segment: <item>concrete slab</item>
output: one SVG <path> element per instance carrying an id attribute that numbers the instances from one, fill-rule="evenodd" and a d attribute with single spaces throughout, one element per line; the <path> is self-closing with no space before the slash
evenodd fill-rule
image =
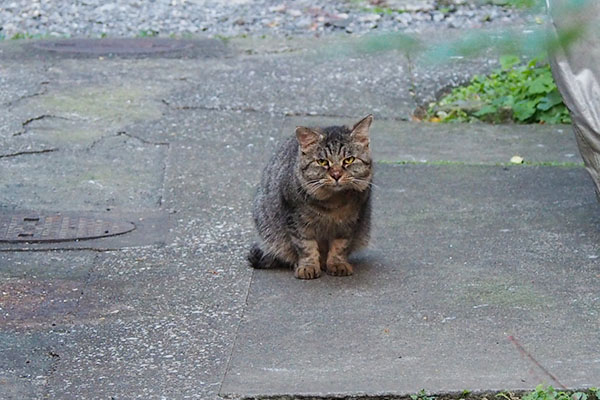
<path id="1" fill-rule="evenodd" d="M 19 204 L 20 208 L 27 209 L 56 210 L 90 210 L 103 211 L 107 208 L 122 209 L 153 209 L 160 205 L 162 198 L 162 188 L 165 164 L 168 146 L 143 142 L 134 138 L 123 136 L 114 136 L 98 142 L 94 149 L 84 149 L 72 151 L 68 148 L 45 153 L 24 154 L 19 156 L 0 158 L 0 167 L 5 171 L 0 178 L 0 185 L 5 188 L 0 195 L 0 204 Z"/>
<path id="2" fill-rule="evenodd" d="M 177 108 L 243 111 L 253 111 L 283 115 L 312 115 L 353 117 L 371 112 L 383 117 L 408 120 L 416 106 L 410 88 L 409 64 L 403 53 L 392 51 L 378 55 L 337 52 L 327 53 L 316 51 L 301 51 L 264 57 L 264 55 L 240 57 L 235 61 L 224 59 L 204 66 L 196 78 L 190 81 L 190 89 L 171 95 L 165 99 L 171 106 Z"/>
<path id="3" fill-rule="evenodd" d="M 527 390 L 544 381 L 558 387 L 584 387 L 600 380 L 600 362 L 592 355 L 600 344 L 598 336 L 600 304 L 595 286 L 598 273 L 600 213 L 588 177 L 582 168 L 431 166 L 400 166 L 378 165 L 374 236 L 371 250 L 355 258 L 357 274 L 349 278 L 330 277 L 304 282 L 294 279 L 289 270 L 254 271 L 247 307 L 221 394 L 249 398 L 280 395 L 328 397 L 350 395 L 408 395 L 424 388 L 434 393 L 468 390 Z"/>
<path id="4" fill-rule="evenodd" d="M 4 346 L 0 348 L 0 390 L 15 398 L 217 398 L 219 393 L 258 393 L 264 378 L 288 374 L 289 382 L 275 382 L 261 394 L 290 389 L 288 393 L 339 389 L 324 386 L 326 375 L 314 374 L 316 386 L 307 389 L 293 372 L 304 368 L 318 350 L 355 364 L 343 366 L 332 384 L 340 385 L 367 366 L 391 373 L 439 363 L 427 382 L 414 380 L 415 389 L 445 390 L 472 383 L 454 367 L 469 364 L 448 349 L 447 340 L 457 340 L 456 350 L 470 347 L 498 357 L 498 366 L 517 357 L 502 332 L 509 332 L 551 372 L 562 372 L 540 347 L 541 339 L 556 340 L 555 329 L 567 332 L 555 347 L 569 355 L 559 359 L 567 366 L 579 361 L 593 331 L 598 302 L 591 288 L 598 231 L 585 224 L 597 220 L 592 190 L 582 169 L 468 166 L 462 165 L 378 165 L 377 225 L 372 249 L 357 258 L 359 274 L 348 280 L 323 279 L 300 287 L 287 270 L 256 273 L 250 298 L 246 301 L 253 273 L 245 264 L 246 251 L 254 235 L 249 206 L 260 171 L 281 138 L 290 134 L 296 124 L 351 123 L 370 111 L 376 114 L 373 138 L 377 159 L 392 162 L 423 160 L 475 164 L 495 164 L 521 150 L 526 160 L 561 163 L 572 160 L 570 133 L 547 127 L 438 126 L 397 121 L 412 110 L 411 80 L 405 75 L 407 63 L 397 53 L 319 57 L 305 49 L 320 45 L 317 38 L 297 51 L 204 57 L 80 58 L 27 53 L 17 42 L 0 43 L 2 75 L 0 97 L 9 112 L 0 114 L 1 167 L 13 173 L 0 176 L 1 209 L 29 208 L 152 213 L 171 216 L 165 240 L 122 249 L 123 243 L 65 251 L 0 251 L 2 334 Z M 280 331 L 316 321 L 289 334 L 292 339 L 303 340 L 311 329 L 324 328 L 330 312 L 348 319 L 332 321 L 352 334 L 346 343 L 360 345 L 351 349 L 336 335 L 306 344 L 298 359 L 269 366 L 269 358 L 288 354 Z M 281 307 L 304 293 L 329 302 L 331 310 L 317 313 L 294 304 L 289 315 Z M 108 164 L 97 191 L 78 191 L 71 181 L 97 169 Z M 529 377 L 527 356 L 513 364 L 530 388 L 547 376 Z M 584 377 L 596 379 L 596 363 L 587 363 L 585 376 L 556 376 L 568 384 L 582 384 Z M 246 369 L 248 357 L 259 350 L 252 333 L 279 353 L 264 351 L 251 361 L 258 369 Z M 390 388 L 391 383 L 378 378 L 360 390 L 409 390 L 413 387 Z M 242 392 L 242 377 L 264 368 L 269 369 Z M 538 341 L 529 329 L 547 311 Z M 389 350 L 380 361 L 374 357 L 390 347 L 404 359 L 393 358 Z M 365 339 L 373 339 L 373 354 L 365 351 Z M 515 383 L 510 373 L 501 371 L 497 377 Z M 334 360 L 325 360 L 320 371 L 333 368 Z M 537 278 L 542 265 L 548 269 L 547 278 Z M 346 95 L 358 88 L 362 100 Z M 563 286 L 566 281 L 577 285 L 577 292 Z M 282 330 L 269 332 L 262 326 L 268 324 Z M 285 325 L 269 318 L 280 315 Z M 281 304 L 266 303 L 273 297 Z"/>
<path id="5" fill-rule="evenodd" d="M 582 164 L 582 162 L 571 126 L 496 125 L 478 124 L 446 124 L 442 126 L 426 123 L 395 123 L 391 121 L 382 121 L 377 124 L 378 134 L 373 136 L 373 144 L 377 159 L 382 162 L 452 162 L 472 164 L 496 164 L 509 163 L 511 158 L 516 155 L 521 156 L 526 163 L 553 163 Z"/>

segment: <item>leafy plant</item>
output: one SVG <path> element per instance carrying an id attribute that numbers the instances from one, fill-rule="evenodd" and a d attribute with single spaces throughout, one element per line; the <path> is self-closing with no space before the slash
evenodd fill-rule
<path id="1" fill-rule="evenodd" d="M 520 400 L 588 400 L 588 394 L 581 392 L 576 392 L 570 393 L 561 391 L 557 391 L 551 386 L 544 387 L 543 385 L 538 385 L 534 391 L 524 395 Z"/>
<path id="2" fill-rule="evenodd" d="M 549 65 L 545 63 L 540 63 L 535 58 L 525 65 L 519 66 L 520 60 L 517 56 L 508 55 L 500 58 L 501 68 L 484 77 L 476 75 L 468 85 L 456 88 L 449 94 L 436 103 L 432 103 L 428 110 L 429 121 L 440 122 L 469 122 L 478 120 L 493 123 L 512 121 L 519 123 L 571 123 L 570 116 L 553 79 Z"/>
<path id="3" fill-rule="evenodd" d="M 395 11 L 394 9 L 387 7 L 374 6 L 371 8 L 363 8 L 363 11 L 370 12 L 378 14 L 386 14 L 390 15 L 394 13 Z"/>
<path id="4" fill-rule="evenodd" d="M 502 400 L 600 400 L 598 396 L 600 392 L 598 388 L 592 387 L 584 391 L 570 392 L 572 391 L 558 391 L 551 386 L 546 386 L 539 384 L 534 391 L 520 395 L 510 392 L 499 392 L 495 394 L 495 398 Z M 411 400 L 436 400 L 436 396 L 428 395 L 426 391 L 422 388 L 418 393 L 410 395 Z M 460 399 L 468 399 L 466 398 L 486 400 L 489 398 L 484 395 L 473 395 L 469 390 L 463 390 L 460 395 Z"/>
<path id="5" fill-rule="evenodd" d="M 35 36 L 28 33 L 20 33 L 21 32 L 14 34 L 11 38 L 12 40 L 31 39 Z"/>
<path id="6" fill-rule="evenodd" d="M 436 398 L 437 397 L 428 395 L 424 389 L 422 389 L 416 394 L 414 394 L 410 395 L 411 399 L 414 400 L 436 400 Z"/>
<path id="7" fill-rule="evenodd" d="M 159 31 L 151 29 L 147 30 L 141 30 L 139 31 L 137 36 L 142 38 L 147 37 L 155 37 L 159 35 Z"/>

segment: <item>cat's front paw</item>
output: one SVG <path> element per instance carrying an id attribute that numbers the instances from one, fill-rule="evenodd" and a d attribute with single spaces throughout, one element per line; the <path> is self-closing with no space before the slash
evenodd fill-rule
<path id="1" fill-rule="evenodd" d="M 346 262 L 334 262 L 336 263 L 331 263 L 327 265 L 326 270 L 327 274 L 335 276 L 348 276 L 353 275 L 353 269 L 352 265 Z"/>
<path id="2" fill-rule="evenodd" d="M 294 273 L 295 277 L 299 279 L 314 279 L 320 277 L 321 273 L 320 265 L 299 265 L 295 268 Z"/>

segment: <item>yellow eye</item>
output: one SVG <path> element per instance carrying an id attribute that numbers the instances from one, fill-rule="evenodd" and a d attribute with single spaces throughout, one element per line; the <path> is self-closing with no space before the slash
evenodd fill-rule
<path id="1" fill-rule="evenodd" d="M 351 164 L 355 161 L 355 157 L 349 157 L 343 160 L 343 164 L 346 166 Z"/>
<path id="2" fill-rule="evenodd" d="M 324 166 L 329 166 L 329 161 L 325 159 L 320 159 L 315 161 L 321 166 L 326 167 Z"/>

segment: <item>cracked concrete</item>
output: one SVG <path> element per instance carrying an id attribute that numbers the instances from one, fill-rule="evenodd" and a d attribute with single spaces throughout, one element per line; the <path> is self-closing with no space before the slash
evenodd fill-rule
<path id="1" fill-rule="evenodd" d="M 235 39 L 228 46 L 212 43 L 204 58 L 201 44 L 186 54 L 127 57 L 97 57 L 40 53 L 27 43 L 0 43 L 0 101 L 10 108 L 0 116 L 0 213 L 20 209 L 78 211 L 138 221 L 138 229 L 122 238 L 20 247 L 0 246 L 0 391 L 4 398 L 200 398 L 286 396 L 381 395 L 404 396 L 424 388 L 437 394 L 463 390 L 530 389 L 553 378 L 570 388 L 588 387 L 600 378 L 599 364 L 590 356 L 598 346 L 598 302 L 594 283 L 598 272 L 598 211 L 592 186 L 582 167 L 569 126 L 438 125 L 409 122 L 415 107 L 452 79 L 491 68 L 486 58 L 458 61 L 446 70 L 425 65 L 401 52 L 359 54 L 335 50 L 335 39 L 306 39 L 289 43 Z M 357 274 L 350 278 L 298 282 L 289 271 L 252 271 L 246 266 L 245 255 L 254 234 L 249 207 L 261 169 L 279 142 L 298 125 L 349 124 L 369 112 L 375 113 L 372 138 L 377 170 L 374 238 L 369 250 L 356 256 Z M 538 166 L 498 166 L 517 153 Z M 275 51 L 285 45 L 295 51 Z"/>
<path id="2" fill-rule="evenodd" d="M 58 148 L 48 148 L 50 149 L 32 150 L 22 151 L 14 153 L 6 154 L 0 154 L 0 158 L 15 157 L 23 155 L 27 155 L 40 154 L 58 151 Z"/>

